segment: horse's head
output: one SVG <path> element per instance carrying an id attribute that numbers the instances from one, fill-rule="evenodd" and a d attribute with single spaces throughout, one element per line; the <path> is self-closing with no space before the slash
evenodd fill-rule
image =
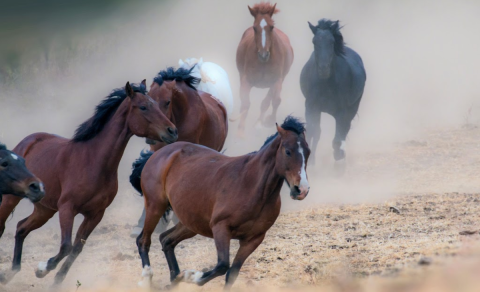
<path id="1" fill-rule="evenodd" d="M 267 62 L 270 57 L 270 51 L 272 44 L 272 35 L 274 28 L 274 22 L 272 18 L 273 14 L 277 13 L 276 4 L 272 6 L 268 3 L 262 3 L 255 5 L 252 9 L 249 5 L 248 7 L 251 14 L 254 18 L 254 22 L 253 27 L 256 46 L 257 50 L 258 58 L 261 62 Z"/>
<path id="2" fill-rule="evenodd" d="M 10 194 L 23 197 L 26 197 L 34 203 L 40 201 L 45 195 L 44 184 L 26 168 L 25 161 L 23 158 L 10 151 L 8 151 L 4 145 L 0 144 L 0 196 L 3 194 Z"/>
<path id="3" fill-rule="evenodd" d="M 308 22 L 310 28 L 314 35 L 313 39 L 315 59 L 318 73 L 320 78 L 325 79 L 330 77 L 332 64 L 335 55 L 342 55 L 344 52 L 344 46 L 343 37 L 340 31 L 339 21 L 332 21 L 323 19 L 319 21 L 317 27 Z"/>
<path id="4" fill-rule="evenodd" d="M 277 152 L 276 159 L 276 165 L 278 173 L 284 177 L 290 188 L 290 195 L 293 200 L 303 200 L 307 195 L 310 189 L 306 172 L 307 164 L 310 153 L 310 150 L 305 139 L 304 125 L 296 119 L 288 116 L 280 128 L 277 123 L 277 130 L 281 139 L 280 146 Z"/>
<path id="5" fill-rule="evenodd" d="M 158 141 L 162 141 L 168 144 L 175 142 L 178 138 L 178 133 L 176 127 L 164 113 L 160 110 L 158 102 L 151 98 L 149 95 L 134 91 L 129 82 L 126 83 L 125 90 L 127 95 L 131 100 L 130 111 L 129 116 L 127 121 L 129 129 L 131 130 L 134 135 L 147 138 L 149 140 Z M 144 79 L 140 85 L 146 88 L 145 80 Z"/>

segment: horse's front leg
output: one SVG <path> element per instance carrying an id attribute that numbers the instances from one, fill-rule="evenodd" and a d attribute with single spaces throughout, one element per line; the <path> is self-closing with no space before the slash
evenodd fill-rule
<path id="1" fill-rule="evenodd" d="M 46 276 L 50 271 L 55 269 L 60 261 L 64 259 L 72 250 L 72 232 L 75 214 L 73 206 L 69 205 L 62 205 L 59 209 L 59 218 L 61 230 L 61 246 L 58 254 L 50 259 L 46 262 L 40 262 L 36 271 L 36 275 L 38 278 L 42 278 Z"/>
<path id="2" fill-rule="evenodd" d="M 81 252 L 89 236 L 95 228 L 99 223 L 103 217 L 105 209 L 94 213 L 83 214 L 86 216 L 85 217 L 77 232 L 72 252 L 69 255 L 59 271 L 56 273 L 54 285 L 58 285 L 62 283 L 72 265 L 78 256 Z"/>
<path id="3" fill-rule="evenodd" d="M 237 136 L 241 137 L 241 138 L 245 137 L 245 129 L 246 119 L 250 105 L 250 92 L 252 87 L 245 76 L 244 75 L 241 79 L 240 92 L 241 106 L 240 111 L 240 121 L 238 127 Z"/>
<path id="4" fill-rule="evenodd" d="M 225 290 L 229 290 L 235 281 L 243 264 L 250 254 L 252 254 L 256 249 L 263 241 L 265 234 L 263 234 L 248 240 L 240 240 L 240 247 L 236 255 L 230 268 L 227 273 L 226 278 Z"/>
<path id="5" fill-rule="evenodd" d="M 306 131 L 307 136 L 307 140 L 310 144 L 311 153 L 309 161 L 309 166 L 315 165 L 316 157 L 316 152 L 318 144 L 320 139 L 321 131 L 320 123 L 321 117 L 321 111 L 316 103 L 314 98 L 308 98 L 308 96 L 305 100 L 305 112 L 307 132 Z"/>
<path id="6" fill-rule="evenodd" d="M 263 101 L 261 107 L 261 114 L 260 118 L 262 122 L 265 127 L 272 127 L 275 125 L 277 112 L 279 106 L 281 102 L 281 94 L 283 79 L 281 78 L 270 88 L 266 98 Z M 264 120 L 263 117 L 269 106 L 271 100 L 272 106 L 272 114 L 270 115 Z"/>
<path id="7" fill-rule="evenodd" d="M 217 264 L 214 269 L 211 270 L 204 273 L 199 271 L 191 270 L 186 270 L 181 273 L 177 276 L 177 281 L 184 281 L 189 283 L 193 283 L 201 286 L 205 284 L 216 277 L 224 275 L 228 271 L 229 267 L 229 249 L 230 245 L 231 233 L 227 225 L 219 223 L 215 225 L 212 230 L 217 251 L 218 259 Z"/>

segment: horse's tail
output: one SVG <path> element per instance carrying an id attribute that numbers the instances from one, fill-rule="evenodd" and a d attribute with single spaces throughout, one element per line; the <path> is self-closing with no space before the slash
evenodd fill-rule
<path id="1" fill-rule="evenodd" d="M 142 151 L 139 158 L 132 164 L 132 172 L 130 176 L 130 182 L 134 189 L 138 191 L 139 192 L 142 197 L 143 193 L 141 187 L 141 175 L 144 167 L 149 158 L 151 157 L 154 152 L 150 151 Z"/>

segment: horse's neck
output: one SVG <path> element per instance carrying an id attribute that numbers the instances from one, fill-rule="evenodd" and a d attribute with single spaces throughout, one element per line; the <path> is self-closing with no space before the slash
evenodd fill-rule
<path id="1" fill-rule="evenodd" d="M 127 125 L 127 118 L 129 111 L 129 98 L 125 99 L 110 119 L 105 125 L 101 132 L 96 136 L 87 142 L 90 148 L 89 150 L 93 156 L 96 164 L 101 165 L 102 172 L 107 170 L 113 173 L 117 172 L 119 164 L 129 140 L 134 135 L 129 129 Z"/>
<path id="2" fill-rule="evenodd" d="M 189 110 L 193 108 L 200 101 L 200 97 L 197 91 L 189 87 L 183 82 L 179 87 L 183 93 L 175 95 L 174 101 L 173 114 L 175 123 L 180 124 L 180 128 L 184 120 L 188 119 L 189 114 Z"/>
<path id="3" fill-rule="evenodd" d="M 284 178 L 277 173 L 276 168 L 276 156 L 278 149 L 280 146 L 281 139 L 279 135 L 266 146 L 262 149 L 257 152 L 252 162 L 252 167 L 261 167 L 263 168 L 260 173 L 260 182 L 258 185 L 258 189 L 254 192 L 257 197 L 258 195 L 258 200 L 264 202 L 270 201 L 270 200 L 279 195 L 281 186 L 283 182 Z"/>

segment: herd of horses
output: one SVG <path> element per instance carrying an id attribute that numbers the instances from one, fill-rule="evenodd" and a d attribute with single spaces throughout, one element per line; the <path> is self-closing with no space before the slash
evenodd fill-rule
<path id="1" fill-rule="evenodd" d="M 173 209 L 179 220 L 178 224 L 160 235 L 160 239 L 170 272 L 170 279 L 173 284 L 183 281 L 202 285 L 216 277 L 226 274 L 226 288 L 231 287 L 246 259 L 260 244 L 280 213 L 280 191 L 285 181 L 289 187 L 292 200 L 304 200 L 310 189 L 306 172 L 310 154 L 308 140 L 312 142 L 312 159 L 320 136 L 319 123 L 321 111 L 335 116 L 337 128 L 333 144 L 335 161 L 345 159 L 345 139 L 360 104 L 366 77 L 360 57 L 344 44 L 338 21 L 320 20 L 316 26 L 309 24 L 313 34 L 314 52 L 302 71 L 299 84 L 305 97 L 307 137 L 305 125 L 293 116 L 286 117 L 281 125 L 275 124 L 283 81 L 293 63 L 293 50 L 286 34 L 276 28 L 272 18 L 278 11 L 275 4 L 261 3 L 249 8 L 254 24 L 245 31 L 238 47 L 236 60 L 240 78 L 240 108 L 238 134 L 243 137 L 250 102 L 249 93 L 252 87 L 270 88 L 261 105 L 261 114 L 258 121 L 268 127 L 276 125 L 276 131 L 258 151 L 231 158 L 220 153 L 227 137 L 229 116 L 233 110 L 233 99 L 226 72 L 217 65 L 194 59 L 180 60 L 178 70 L 170 67 L 155 76 L 148 92 L 145 80 L 114 90 L 98 104 L 92 117 L 78 127 L 72 139 L 46 133 L 35 133 L 26 137 L 11 151 L 0 145 L 0 225 L 0 238 L 4 231 L 7 219 L 22 198 L 27 198 L 34 203 L 33 213 L 18 223 L 11 271 L 0 272 L 0 283 L 6 284 L 20 271 L 23 243 L 30 232 L 41 227 L 58 211 L 61 230 L 61 243 L 59 253 L 37 266 L 36 277 L 43 278 L 66 257 L 54 280 L 54 284 L 60 284 L 83 248 L 89 236 L 102 219 L 106 209 L 113 202 L 118 190 L 118 167 L 130 138 L 135 135 L 146 139 L 151 151 L 143 152 L 134 165 L 130 183 L 144 196 L 146 213 L 144 228 L 136 240 L 142 263 L 141 285 L 149 287 L 153 276 L 149 255 L 152 232 L 167 209 Z M 209 271 L 180 270 L 174 252 L 177 244 L 198 234 L 214 239 L 218 255 L 217 265 Z M 229 250 L 231 238 L 239 240 L 240 248 L 230 265 Z M 72 233 L 74 218 L 79 213 L 85 217 L 72 241 Z M 264 118 L 271 103 L 272 114 Z"/>

